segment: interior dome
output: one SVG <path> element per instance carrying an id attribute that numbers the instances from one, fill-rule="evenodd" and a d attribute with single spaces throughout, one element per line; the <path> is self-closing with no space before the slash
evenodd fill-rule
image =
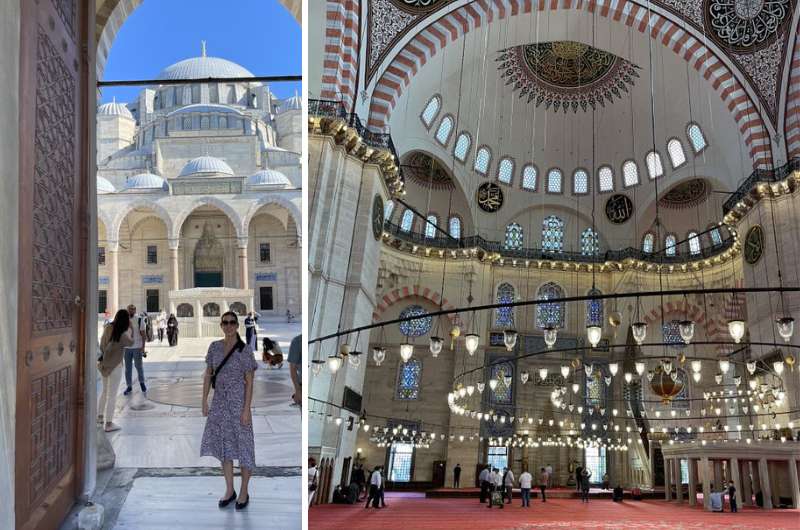
<path id="1" fill-rule="evenodd" d="M 191 160 L 184 166 L 179 175 L 179 177 L 201 174 L 205 175 L 214 174 L 234 175 L 232 168 L 225 162 L 221 159 L 209 156 L 202 156 Z"/>
<path id="2" fill-rule="evenodd" d="M 291 183 L 287 177 L 282 173 L 278 171 L 270 169 L 266 169 L 257 172 L 248 178 L 248 184 L 255 186 L 264 186 L 287 187 L 291 186 Z"/>
<path id="3" fill-rule="evenodd" d="M 254 77 L 254 74 L 245 68 L 228 60 L 216 57 L 201 56 L 182 60 L 167 67 L 158 74 L 157 79 L 161 80 L 182 79 L 229 78 L 248 77 Z"/>

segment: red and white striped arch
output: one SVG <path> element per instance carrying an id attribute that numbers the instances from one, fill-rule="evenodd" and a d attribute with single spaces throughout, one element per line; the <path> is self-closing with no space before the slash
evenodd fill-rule
<path id="1" fill-rule="evenodd" d="M 785 126 L 784 125 L 787 152 L 788 158 L 800 157 L 800 27 L 797 32 L 790 67 L 789 84 L 786 99 Z"/>
<path id="2" fill-rule="evenodd" d="M 374 130 L 386 130 L 392 112 L 403 90 L 426 62 L 451 42 L 455 41 L 477 28 L 505 18 L 532 12 L 534 8 L 539 11 L 562 9 L 583 10 L 621 22 L 651 36 L 683 58 L 711 84 L 733 115 L 745 140 L 754 168 L 771 169 L 773 162 L 770 134 L 755 105 L 741 83 L 723 61 L 699 39 L 662 14 L 651 11 L 631 0 L 474 0 L 453 10 L 424 26 L 417 28 L 414 35 L 400 51 L 385 61 L 386 67 L 377 81 L 372 94 L 368 124 Z"/>
<path id="3" fill-rule="evenodd" d="M 373 322 L 380 322 L 382 319 L 382 314 L 390 307 L 397 303 L 410 298 L 422 298 L 438 306 L 441 302 L 442 309 L 447 310 L 455 309 L 453 305 L 446 299 L 442 299 L 442 294 L 429 288 L 418 285 L 413 285 L 392 290 L 384 295 L 379 299 L 373 314 Z M 448 314 L 447 317 L 452 324 L 460 324 L 460 317 L 456 314 Z"/>
<path id="4" fill-rule="evenodd" d="M 327 0 L 322 82 L 320 97 L 323 99 L 340 101 L 350 110 L 355 97 L 355 85 L 357 77 L 358 52 L 359 0 Z"/>

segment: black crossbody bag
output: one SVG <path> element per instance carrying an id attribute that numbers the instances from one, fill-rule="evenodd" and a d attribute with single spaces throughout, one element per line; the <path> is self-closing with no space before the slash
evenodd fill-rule
<path id="1" fill-rule="evenodd" d="M 210 379 L 211 387 L 215 388 L 216 377 L 220 371 L 235 351 L 241 351 L 245 344 L 243 342 L 239 341 L 224 358 L 220 364 L 216 368 L 212 374 Z"/>

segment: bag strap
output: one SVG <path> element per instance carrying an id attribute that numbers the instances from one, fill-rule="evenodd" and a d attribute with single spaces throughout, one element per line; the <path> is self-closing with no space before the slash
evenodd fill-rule
<path id="1" fill-rule="evenodd" d="M 228 353 L 223 359 L 221 363 L 215 369 L 211 376 L 211 384 L 212 388 L 215 388 L 215 383 L 217 375 L 232 355 L 237 350 L 241 351 L 241 347 L 240 344 L 236 344 Z"/>

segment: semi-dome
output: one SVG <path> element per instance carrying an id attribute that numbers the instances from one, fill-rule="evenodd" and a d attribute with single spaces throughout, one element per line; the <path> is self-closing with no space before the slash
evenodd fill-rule
<path id="1" fill-rule="evenodd" d="M 97 190 L 97 194 L 104 194 L 115 193 L 116 190 L 111 182 L 100 176 L 96 176 L 97 184 L 96 182 Z"/>
<path id="2" fill-rule="evenodd" d="M 98 116 L 119 116 L 134 120 L 134 117 L 126 105 L 125 105 L 115 101 L 103 104 L 98 107 L 97 112 Z"/>
<path id="3" fill-rule="evenodd" d="M 295 95 L 282 101 L 278 107 L 278 113 L 282 113 L 287 111 L 296 110 L 302 110 L 302 99 L 297 95 Z"/>
<path id="4" fill-rule="evenodd" d="M 125 190 L 143 190 L 148 189 L 152 190 L 154 189 L 169 190 L 168 185 L 162 177 L 151 173 L 141 173 L 128 178 L 125 184 Z"/>
<path id="5" fill-rule="evenodd" d="M 233 176 L 234 172 L 230 166 L 221 159 L 209 156 L 202 156 L 191 160 L 184 166 L 179 175 L 181 177 L 198 174 L 223 174 Z"/>
<path id="6" fill-rule="evenodd" d="M 270 169 L 264 169 L 266 170 L 261 170 L 252 175 L 248 179 L 248 184 L 252 186 L 263 186 L 286 187 L 291 186 L 291 183 L 287 176 L 278 171 Z"/>
<path id="7" fill-rule="evenodd" d="M 167 67 L 158 74 L 157 79 L 161 80 L 182 79 L 229 78 L 254 77 L 254 74 L 245 68 L 228 60 L 216 57 L 201 56 L 187 59 L 178 62 Z"/>

